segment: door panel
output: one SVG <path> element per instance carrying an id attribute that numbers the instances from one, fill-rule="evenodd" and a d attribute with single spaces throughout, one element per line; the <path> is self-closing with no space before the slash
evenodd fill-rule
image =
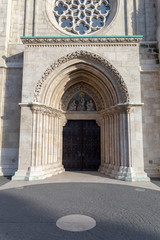
<path id="1" fill-rule="evenodd" d="M 100 164 L 100 129 L 97 125 L 95 121 L 90 120 L 84 121 L 79 121 L 69 120 L 63 130 L 63 164 L 66 170 L 97 170 Z"/>
<path id="2" fill-rule="evenodd" d="M 63 164 L 65 167 L 65 169 L 81 169 L 82 161 L 81 157 L 81 153 L 82 149 L 81 150 L 82 142 L 81 144 L 82 139 L 81 124 L 79 124 L 79 121 L 68 121 L 66 126 L 64 127 L 63 134 Z"/>
<path id="3" fill-rule="evenodd" d="M 84 121 L 83 124 L 83 163 L 83 168 L 86 170 L 92 169 L 96 169 L 97 170 L 100 164 L 100 129 L 97 125 L 95 121 Z"/>

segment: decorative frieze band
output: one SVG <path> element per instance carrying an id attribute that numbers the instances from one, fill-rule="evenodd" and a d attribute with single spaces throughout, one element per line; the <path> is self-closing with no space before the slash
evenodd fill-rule
<path id="1" fill-rule="evenodd" d="M 135 44 L 140 43 L 140 42 L 142 39 L 142 37 L 87 37 L 83 38 L 69 37 L 67 38 L 59 37 L 32 37 L 21 37 L 22 43 L 28 45 L 28 46 L 33 45 L 37 46 L 40 45 L 45 45 L 62 44 L 60 45 L 67 44 L 110 44 Z"/>
<path id="2" fill-rule="evenodd" d="M 49 106 L 43 105 L 45 104 L 34 103 L 30 103 L 26 104 L 20 103 L 19 105 L 22 107 L 30 107 L 31 111 L 36 114 L 39 113 L 46 115 L 49 115 L 54 117 L 63 118 L 64 115 L 62 111 L 55 109 Z"/>

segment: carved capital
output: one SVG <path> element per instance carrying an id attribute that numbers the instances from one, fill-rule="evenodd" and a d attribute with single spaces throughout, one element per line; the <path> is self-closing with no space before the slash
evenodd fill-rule
<path id="1" fill-rule="evenodd" d="M 61 118 L 63 115 L 61 111 L 53 108 L 52 107 L 41 104 L 32 103 L 28 105 L 30 108 L 33 114 L 34 113 L 41 113 L 41 114 L 50 116 L 54 117 Z"/>
<path id="2" fill-rule="evenodd" d="M 96 122 L 99 127 L 101 127 L 103 124 L 103 119 L 96 119 Z"/>

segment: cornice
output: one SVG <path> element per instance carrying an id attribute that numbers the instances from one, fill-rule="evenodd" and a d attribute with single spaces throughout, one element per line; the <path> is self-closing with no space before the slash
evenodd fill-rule
<path id="1" fill-rule="evenodd" d="M 142 36 L 92 36 L 89 37 L 21 37 L 22 42 L 29 47 L 37 47 L 41 46 L 45 47 L 62 46 L 70 45 L 68 46 L 75 46 L 76 44 L 85 45 L 110 45 L 112 44 L 117 45 L 124 45 L 129 46 L 127 45 L 136 46 L 141 42 L 142 38 Z"/>

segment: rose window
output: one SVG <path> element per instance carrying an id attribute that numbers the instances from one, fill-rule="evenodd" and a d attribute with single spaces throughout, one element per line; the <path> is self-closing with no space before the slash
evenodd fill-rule
<path id="1" fill-rule="evenodd" d="M 111 13 L 111 4 L 109 0 L 60 0 L 56 0 L 54 4 L 54 7 L 53 12 L 56 20 L 59 26 L 60 27 L 70 33 L 79 35 L 90 34 L 102 28 L 106 25 Z"/>

